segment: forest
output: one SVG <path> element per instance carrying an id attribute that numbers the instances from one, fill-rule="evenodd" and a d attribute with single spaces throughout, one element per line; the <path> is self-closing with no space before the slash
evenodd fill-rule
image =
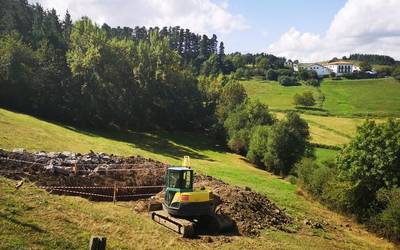
<path id="1" fill-rule="evenodd" d="M 31 5 L 25 0 L 1 0 L 0 21 L 0 105 L 6 107 L 50 119 L 86 127 L 102 127 L 133 128 L 143 130 L 165 129 L 170 130 L 196 130 L 209 128 L 215 122 L 214 113 L 218 98 L 218 91 L 211 95 L 203 90 L 218 82 L 219 90 L 230 80 L 213 81 L 220 74 L 228 74 L 247 65 L 259 65 L 268 64 L 272 67 L 282 67 L 286 59 L 264 54 L 239 54 L 225 55 L 223 42 L 218 42 L 216 35 L 200 35 L 179 27 L 148 28 L 144 27 L 111 27 L 105 23 L 99 26 L 86 16 L 74 23 L 68 11 L 61 20 L 55 10 L 44 10 L 39 4 Z M 198 76 L 204 76 L 200 81 Z"/>

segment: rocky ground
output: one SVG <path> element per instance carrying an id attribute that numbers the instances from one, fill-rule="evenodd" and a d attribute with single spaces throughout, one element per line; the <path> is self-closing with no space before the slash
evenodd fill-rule
<path id="1" fill-rule="evenodd" d="M 146 212 L 150 199 L 138 200 L 141 194 L 157 193 L 161 191 L 161 187 L 139 188 L 132 188 L 139 186 L 163 186 L 165 171 L 168 165 L 160 162 L 138 156 L 134 157 L 121 157 L 100 153 L 81 154 L 68 152 L 41 152 L 29 153 L 19 149 L 12 152 L 0 150 L 0 175 L 15 179 L 25 179 L 33 182 L 49 191 L 65 195 L 78 195 L 98 200 L 108 200 L 113 197 L 114 188 L 100 188 L 118 186 L 117 195 L 118 200 L 135 200 L 132 205 L 137 212 Z M 262 229 L 271 227 L 285 231 L 285 226 L 293 221 L 285 212 L 263 195 L 247 188 L 243 188 L 227 184 L 222 181 L 209 176 L 197 174 L 195 180 L 195 186 L 208 188 L 213 191 L 216 201 L 216 212 L 230 217 L 236 224 L 239 234 L 250 236 L 257 235 Z M 89 192 L 97 195 L 87 195 Z M 162 197 L 161 193 L 155 197 Z M 53 188 L 58 187 L 68 187 L 66 188 Z M 72 187 L 81 187 L 76 189 Z M 92 187 L 100 187 L 98 189 Z"/>
<path id="2" fill-rule="evenodd" d="M 31 181 L 44 188 L 55 193 L 63 194 L 78 195 L 96 200 L 110 200 L 114 194 L 114 187 L 117 187 L 117 192 L 118 200 L 124 200 L 137 199 L 140 195 L 148 193 L 151 194 L 160 192 L 163 187 L 152 187 L 154 186 L 163 186 L 165 171 L 168 165 L 160 162 L 138 156 L 124 157 L 120 157 L 103 153 L 95 153 L 83 154 L 67 152 L 40 152 L 28 153 L 21 149 L 18 149 L 11 152 L 0 150 L 0 174 L 6 177 L 20 180 L 22 179 Z"/>

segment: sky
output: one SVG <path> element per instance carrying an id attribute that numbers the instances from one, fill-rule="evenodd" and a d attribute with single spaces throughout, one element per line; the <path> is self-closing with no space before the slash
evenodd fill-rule
<path id="1" fill-rule="evenodd" d="M 216 34 L 219 40 L 224 42 L 226 52 L 233 52 L 252 53 L 263 52 L 285 57 L 293 60 L 297 59 L 303 62 L 321 61 L 337 57 L 347 56 L 352 53 L 386 54 L 400 60 L 400 0 L 249 0 L 29 0 L 30 3 L 39 2 L 46 8 L 55 8 L 62 19 L 67 8 L 75 21 L 85 14 L 100 25 L 105 22 L 111 26 L 180 26 L 198 33 L 210 35 Z"/>

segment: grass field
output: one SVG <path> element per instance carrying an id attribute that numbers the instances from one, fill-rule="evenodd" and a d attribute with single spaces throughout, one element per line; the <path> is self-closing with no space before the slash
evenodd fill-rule
<path id="1" fill-rule="evenodd" d="M 278 110 L 287 109 L 293 109 L 296 107 L 293 103 L 293 96 L 297 93 L 301 94 L 305 91 L 312 91 L 316 97 L 318 94 L 315 88 L 310 87 L 306 86 L 300 86 L 282 87 L 278 82 L 272 81 L 268 81 L 252 79 L 247 81 L 242 81 L 243 86 L 244 86 L 249 97 L 255 98 L 268 105 L 272 109 L 280 109 Z"/>
<path id="2" fill-rule="evenodd" d="M 266 195 L 296 219 L 295 226 L 297 233 L 288 233 L 271 230 L 264 230 L 259 238 L 237 237 L 229 237 L 229 243 L 217 239 L 212 243 L 206 243 L 201 240 L 184 240 L 149 220 L 146 216 L 134 213 L 128 203 L 94 203 L 81 198 L 56 196 L 43 192 L 28 184 L 18 191 L 13 190 L 14 181 L 0 179 L 0 249 L 24 249 L 86 248 L 89 236 L 95 234 L 108 236 L 108 243 L 111 248 L 126 249 L 180 249 L 199 248 L 244 249 L 250 246 L 255 249 L 394 249 L 394 245 L 365 231 L 363 227 L 344 217 L 330 211 L 318 203 L 296 193 L 296 186 L 255 167 L 238 155 L 226 152 L 213 144 L 202 134 L 178 133 L 159 134 L 124 132 L 117 133 L 84 131 L 43 121 L 29 116 L 0 109 L 0 147 L 7 149 L 21 147 L 31 150 L 64 151 L 87 152 L 91 150 L 124 155 L 140 155 L 153 158 L 171 164 L 179 164 L 183 155 L 191 155 L 192 164 L 196 171 L 212 175 L 234 185 L 247 186 Z M 330 222 L 325 231 L 308 228 L 301 223 L 305 218 Z M 334 151 L 318 150 L 316 154 L 325 159 L 334 157 Z M 349 223 L 351 228 L 340 226 Z"/>
<path id="3" fill-rule="evenodd" d="M 315 99 L 323 95 L 325 99 L 323 103 L 317 102 L 319 108 L 307 110 L 301 109 L 302 117 L 309 123 L 312 142 L 327 145 L 343 145 L 349 142 L 356 132 L 356 128 L 364 122 L 366 116 L 370 115 L 374 117 L 373 119 L 379 122 L 386 120 L 384 117 L 391 116 L 400 116 L 400 83 L 391 78 L 386 79 L 354 80 L 345 80 L 335 81 L 327 79 L 322 82 L 319 92 L 316 88 L 305 86 L 284 87 L 275 82 L 254 79 L 242 82 L 248 94 L 251 99 L 257 99 L 266 104 L 280 117 L 284 115 L 279 111 L 295 110 L 293 103 L 293 96 L 297 93 L 301 93 L 307 90 L 313 91 Z"/>
<path id="4" fill-rule="evenodd" d="M 370 115 L 383 117 L 388 116 L 400 116 L 400 83 L 392 78 L 385 78 L 383 79 L 349 80 L 340 80 L 336 81 L 328 79 L 323 80 L 320 89 L 325 99 L 322 105 L 317 103 L 318 108 L 321 108 L 320 112 L 327 112 L 327 114 L 350 117 L 354 117 Z M 273 110 L 283 110 L 294 109 L 293 100 L 293 96 L 297 93 L 302 93 L 307 90 L 312 90 L 317 101 L 321 95 L 316 88 L 305 86 L 284 87 L 275 82 L 252 79 L 247 81 L 242 82 L 250 98 L 257 99 L 266 104 Z M 303 112 L 318 112 L 318 110 L 303 110 Z"/>
<path id="5" fill-rule="evenodd" d="M 342 80 L 338 81 L 328 80 L 324 80 L 321 86 L 322 91 L 325 96 L 324 108 L 333 114 L 346 115 L 373 115 L 386 116 L 390 115 L 395 116 L 400 116 L 400 83 L 392 78 L 388 78 L 386 79 L 354 80 Z"/>

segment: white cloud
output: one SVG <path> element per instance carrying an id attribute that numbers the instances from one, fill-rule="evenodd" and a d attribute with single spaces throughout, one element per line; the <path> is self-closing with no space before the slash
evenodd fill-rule
<path id="1" fill-rule="evenodd" d="M 279 40 L 273 43 L 268 47 L 267 52 L 294 59 L 299 59 L 305 61 L 310 61 L 325 60 L 337 56 L 349 55 L 351 53 L 375 53 L 388 55 L 400 59 L 400 0 L 348 0 L 344 7 L 338 12 L 331 23 L 329 28 L 325 34 L 302 33 L 293 27 L 281 36 Z"/>
<path id="2" fill-rule="evenodd" d="M 228 9 L 228 2 L 224 1 L 218 4 L 210 0 L 137 0 L 133 1 L 119 0 L 28 0 L 32 3 L 39 2 L 46 8 L 54 8 L 61 16 L 68 9 L 75 21 L 82 16 L 88 16 L 101 25 L 104 21 L 111 26 L 127 26 L 131 27 L 136 26 L 180 26 L 184 28 L 188 28 L 195 32 L 202 33 L 229 33 L 236 30 L 242 30 L 248 28 L 245 18 L 239 14 L 232 14 Z"/>

